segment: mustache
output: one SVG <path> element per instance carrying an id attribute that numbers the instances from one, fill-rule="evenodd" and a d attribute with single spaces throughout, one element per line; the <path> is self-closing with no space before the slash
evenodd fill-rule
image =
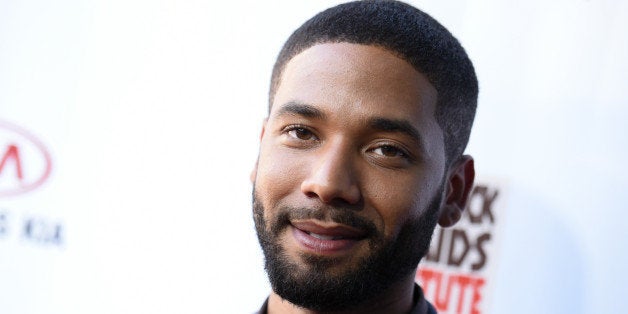
<path id="1" fill-rule="evenodd" d="M 273 223 L 271 225 L 271 234 L 278 235 L 282 230 L 290 225 L 292 220 L 303 220 L 310 219 L 324 221 L 330 221 L 352 227 L 359 230 L 363 231 L 367 237 L 379 236 L 378 230 L 375 224 L 369 220 L 356 214 L 354 210 L 350 209 L 334 207 L 315 208 L 283 206 L 279 208 Z"/>

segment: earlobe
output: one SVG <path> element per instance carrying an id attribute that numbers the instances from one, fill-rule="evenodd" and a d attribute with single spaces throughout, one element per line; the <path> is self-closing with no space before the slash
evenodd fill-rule
<path id="1" fill-rule="evenodd" d="M 475 176 L 474 162 L 472 157 L 467 155 L 462 155 L 458 161 L 453 164 L 450 168 L 446 185 L 445 198 L 441 211 L 438 223 L 443 227 L 449 227 L 454 225 L 461 218 L 463 210 L 465 209 L 471 190 L 472 190 Z"/>

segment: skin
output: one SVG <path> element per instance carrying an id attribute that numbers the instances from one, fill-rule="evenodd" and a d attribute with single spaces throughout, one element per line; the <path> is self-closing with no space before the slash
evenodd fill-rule
<path id="1" fill-rule="evenodd" d="M 427 79 L 407 62 L 381 47 L 344 43 L 326 43 L 316 45 L 297 55 L 286 65 L 268 117 L 262 129 L 259 160 L 251 176 L 256 192 L 265 208 L 265 217 L 268 222 L 281 206 L 320 208 L 335 206 L 350 209 L 374 224 L 387 240 L 395 238 L 404 222 L 419 218 L 427 208 L 428 203 L 444 184 L 439 223 L 444 226 L 451 226 L 459 219 L 471 189 L 474 174 L 472 157 L 464 156 L 447 167 L 445 158 L 443 132 L 434 117 L 437 92 Z M 303 245 L 294 234 L 294 225 L 281 232 L 281 243 L 290 258 L 306 269 L 305 256 L 328 257 L 338 261 L 327 270 L 337 275 L 354 266 L 356 259 L 369 254 L 367 241 L 359 239 L 338 250 L 317 250 Z M 350 312 L 359 313 L 404 313 L 411 309 L 415 274 L 411 273 L 390 287 L 384 294 Z M 272 292 L 269 299 L 269 313 L 317 313 L 294 305 Z M 330 219 L 309 219 L 305 221 L 327 229 L 340 225 Z M 392 121 L 406 128 L 383 127 L 375 121 Z"/>

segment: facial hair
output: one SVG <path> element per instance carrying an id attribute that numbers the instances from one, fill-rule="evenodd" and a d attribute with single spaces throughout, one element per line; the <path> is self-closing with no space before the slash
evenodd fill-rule
<path id="1" fill-rule="evenodd" d="M 280 207 L 268 225 L 264 215 L 265 209 L 259 198 L 253 190 L 253 207 L 255 224 L 259 241 L 265 256 L 265 266 L 273 291 L 284 299 L 298 306 L 319 311 L 339 311 L 354 308 L 383 293 L 393 284 L 414 272 L 420 260 L 427 252 L 438 217 L 442 193 L 442 187 L 435 195 L 419 217 L 405 222 L 395 238 L 387 240 L 371 221 L 357 215 L 355 210 L 332 207 L 323 209 Z M 350 226 L 365 232 L 370 254 L 357 261 L 350 267 L 339 274 L 331 274 L 329 269 L 339 261 L 333 258 L 310 255 L 301 255 L 306 265 L 293 260 L 285 251 L 280 242 L 280 237 L 293 219 L 315 219 L 324 220 L 327 214 L 333 221 Z"/>

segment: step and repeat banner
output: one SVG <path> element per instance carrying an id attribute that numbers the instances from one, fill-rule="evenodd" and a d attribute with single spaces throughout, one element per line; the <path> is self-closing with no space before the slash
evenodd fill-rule
<path id="1" fill-rule="evenodd" d="M 14 314 L 109 313 L 249 313 L 258 309 L 270 291 L 251 217 L 251 187 L 249 176 L 256 159 L 272 64 L 286 37 L 307 18 L 340 1 L 156 1 L 23 1 L 1 0 L 0 9 L 0 313 Z M 628 81 L 628 5 L 619 1 L 555 1 L 550 4 L 539 0 L 522 3 L 514 1 L 408 1 L 437 18 L 458 37 L 473 61 L 480 81 L 479 109 L 467 153 L 475 157 L 478 179 L 461 222 L 450 228 L 437 228 L 428 256 L 420 264 L 416 278 L 440 313 L 620 313 L 627 308 L 622 283 L 627 281 L 627 248 L 626 180 L 628 97 L 624 84 Z"/>

